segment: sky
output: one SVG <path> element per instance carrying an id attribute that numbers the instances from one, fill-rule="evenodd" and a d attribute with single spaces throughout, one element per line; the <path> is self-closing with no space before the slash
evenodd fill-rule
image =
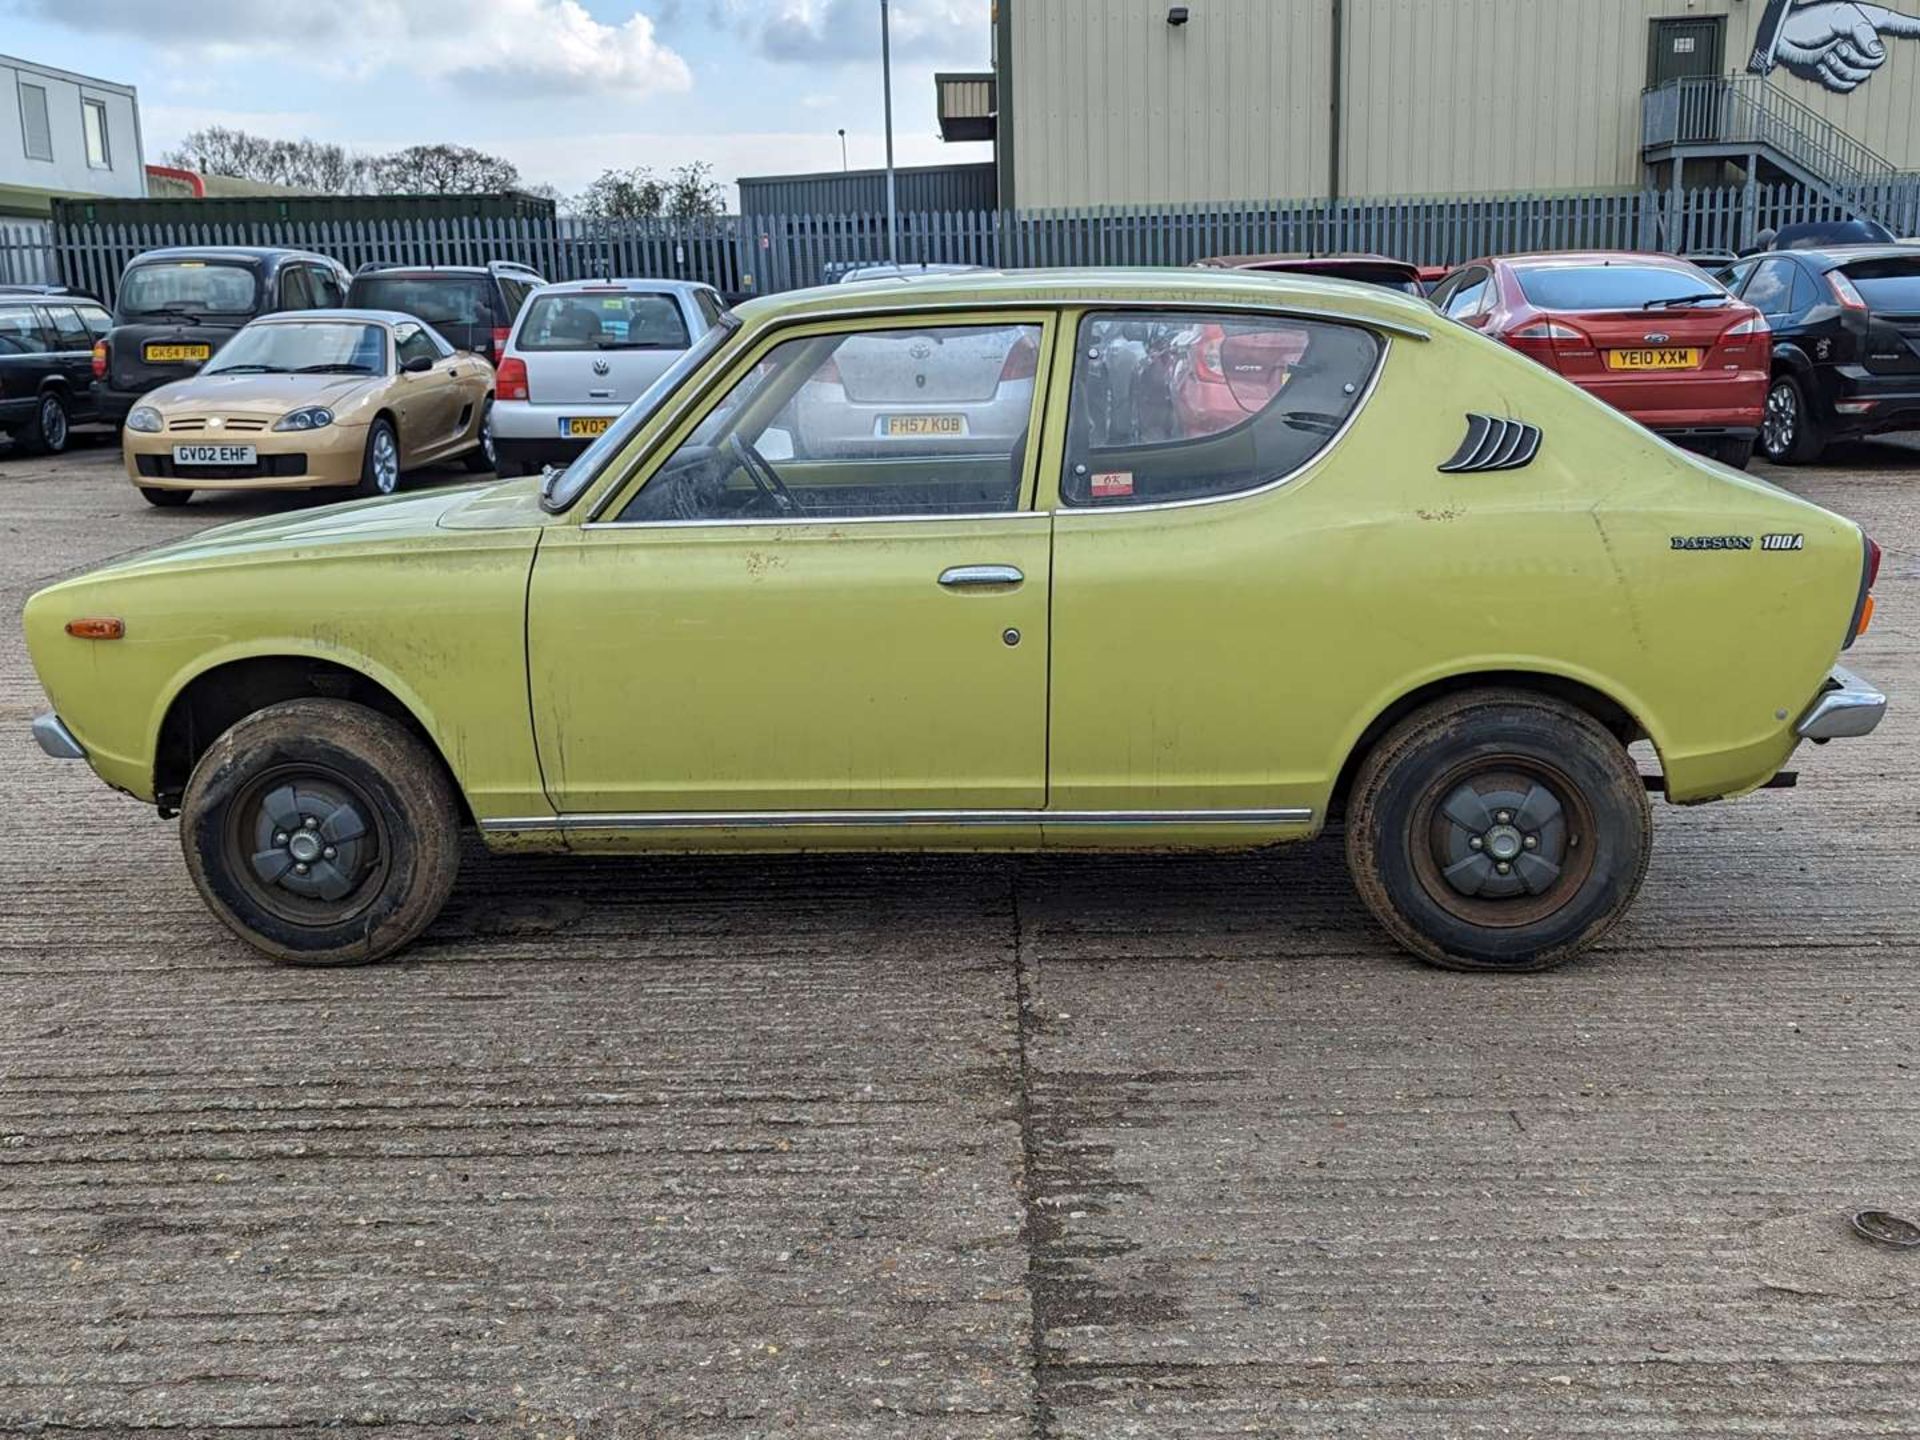
<path id="1" fill-rule="evenodd" d="M 308 136 L 367 153 L 438 141 L 472 146 L 514 161 L 526 182 L 576 194 L 605 168 L 647 165 L 662 173 L 688 161 L 706 161 L 729 190 L 736 176 L 839 169 L 842 127 L 852 167 L 879 166 L 884 157 L 879 0 L 0 0 L 0 52 L 138 87 L 145 158 L 151 164 L 195 128 L 218 124 L 285 138 Z M 936 70 L 989 68 L 991 0 L 891 0 L 896 160 L 901 166 L 991 159 L 990 145 L 947 145 L 938 139 L 932 76 Z"/>

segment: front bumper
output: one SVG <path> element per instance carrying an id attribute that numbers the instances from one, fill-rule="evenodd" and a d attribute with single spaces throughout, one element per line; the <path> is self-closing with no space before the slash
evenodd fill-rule
<path id="1" fill-rule="evenodd" d="M 1887 696 L 1859 677 L 1842 667 L 1834 667 L 1824 689 L 1796 724 L 1797 735 L 1817 742 L 1868 735 L 1878 726 L 1887 708 Z"/>
<path id="2" fill-rule="evenodd" d="M 34 718 L 31 724 L 32 734 L 42 751 L 53 758 L 67 760 L 83 760 L 87 758 L 86 750 L 67 728 L 56 713 L 49 712 Z"/>
<path id="3" fill-rule="evenodd" d="M 305 489 L 353 486 L 361 479 L 368 428 L 338 423 L 316 430 L 294 432 L 250 431 L 221 434 L 219 442 L 253 446 L 257 459 L 250 465 L 220 466 L 176 466 L 172 458 L 174 445 L 204 442 L 207 432 L 122 432 L 123 459 L 128 480 L 142 488 L 199 490 Z"/>

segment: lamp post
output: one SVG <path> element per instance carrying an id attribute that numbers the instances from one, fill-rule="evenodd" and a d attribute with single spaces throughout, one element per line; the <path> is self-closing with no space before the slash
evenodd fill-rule
<path id="1" fill-rule="evenodd" d="M 842 126 L 837 132 L 841 143 L 843 162 L 843 174 L 849 170 L 846 137 L 846 129 Z"/>
<path id="2" fill-rule="evenodd" d="M 887 251 L 890 264 L 898 265 L 897 213 L 891 97 L 890 36 L 888 0 L 880 0 L 883 77 L 883 100 L 885 112 L 885 136 L 888 221 L 887 238 Z"/>

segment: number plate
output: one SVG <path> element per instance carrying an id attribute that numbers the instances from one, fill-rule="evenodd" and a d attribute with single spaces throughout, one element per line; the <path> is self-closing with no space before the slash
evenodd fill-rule
<path id="1" fill-rule="evenodd" d="M 609 429 L 613 421 L 613 417 L 565 417 L 559 422 L 562 436 L 569 438 L 591 438 L 599 436 Z"/>
<path id="2" fill-rule="evenodd" d="M 209 359 L 212 352 L 211 346 L 207 344 L 161 344 L 153 343 L 143 346 L 143 360 L 148 363 L 199 363 Z"/>
<path id="3" fill-rule="evenodd" d="M 888 437 L 962 437 L 968 435 L 967 418 L 959 414 L 924 414 L 920 415 L 896 415 L 884 417 L 882 433 Z"/>
<path id="4" fill-rule="evenodd" d="M 1612 350 L 1607 352 L 1608 369 L 1619 371 L 1644 370 L 1670 370 L 1698 368 L 1701 358 L 1701 350 L 1693 348 L 1660 348 L 1656 349 Z"/>
<path id="5" fill-rule="evenodd" d="M 251 445 L 221 445 L 199 444 L 195 445 L 177 445 L 173 447 L 173 461 L 178 466 L 206 465 L 211 466 L 229 466 L 250 465 L 256 463 L 256 448 Z"/>

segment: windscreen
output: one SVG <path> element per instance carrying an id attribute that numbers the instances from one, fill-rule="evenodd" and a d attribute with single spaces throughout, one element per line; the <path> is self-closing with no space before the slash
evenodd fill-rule
<path id="1" fill-rule="evenodd" d="M 1519 268 L 1516 275 L 1526 300 L 1536 308 L 1554 311 L 1590 311 L 1638 309 L 1695 296 L 1714 296 L 1715 300 L 1700 303 L 1725 303 L 1729 298 L 1706 274 L 1659 266 L 1623 264 L 1595 265 Z"/>
<path id="2" fill-rule="evenodd" d="M 1914 259 L 1896 258 L 1859 262 L 1844 267 L 1843 271 L 1872 311 L 1887 314 L 1920 314 L 1920 256 Z"/>
<path id="3" fill-rule="evenodd" d="M 277 322 L 250 325 L 225 344 L 201 373 L 293 373 L 381 375 L 387 373 L 385 335 L 382 326 L 357 323 L 289 323 Z"/>
<path id="4" fill-rule="evenodd" d="M 600 349 L 684 349 L 690 340 L 678 302 L 671 296 L 658 293 L 623 292 L 619 293 L 580 292 L 561 294 L 540 294 L 531 300 L 515 346 L 523 352 L 574 351 Z"/>
<path id="5" fill-rule="evenodd" d="M 484 277 L 455 275 L 423 276 L 373 274 L 359 277 L 352 287 L 351 304 L 356 308 L 393 311 L 414 316 L 437 328 L 454 326 L 491 327 L 488 282 Z"/>
<path id="6" fill-rule="evenodd" d="M 116 304 L 122 319 L 133 320 L 176 312 L 196 316 L 246 316 L 257 310 L 258 276 L 252 268 L 236 264 L 201 261 L 154 262 L 133 267 L 124 276 Z"/>

